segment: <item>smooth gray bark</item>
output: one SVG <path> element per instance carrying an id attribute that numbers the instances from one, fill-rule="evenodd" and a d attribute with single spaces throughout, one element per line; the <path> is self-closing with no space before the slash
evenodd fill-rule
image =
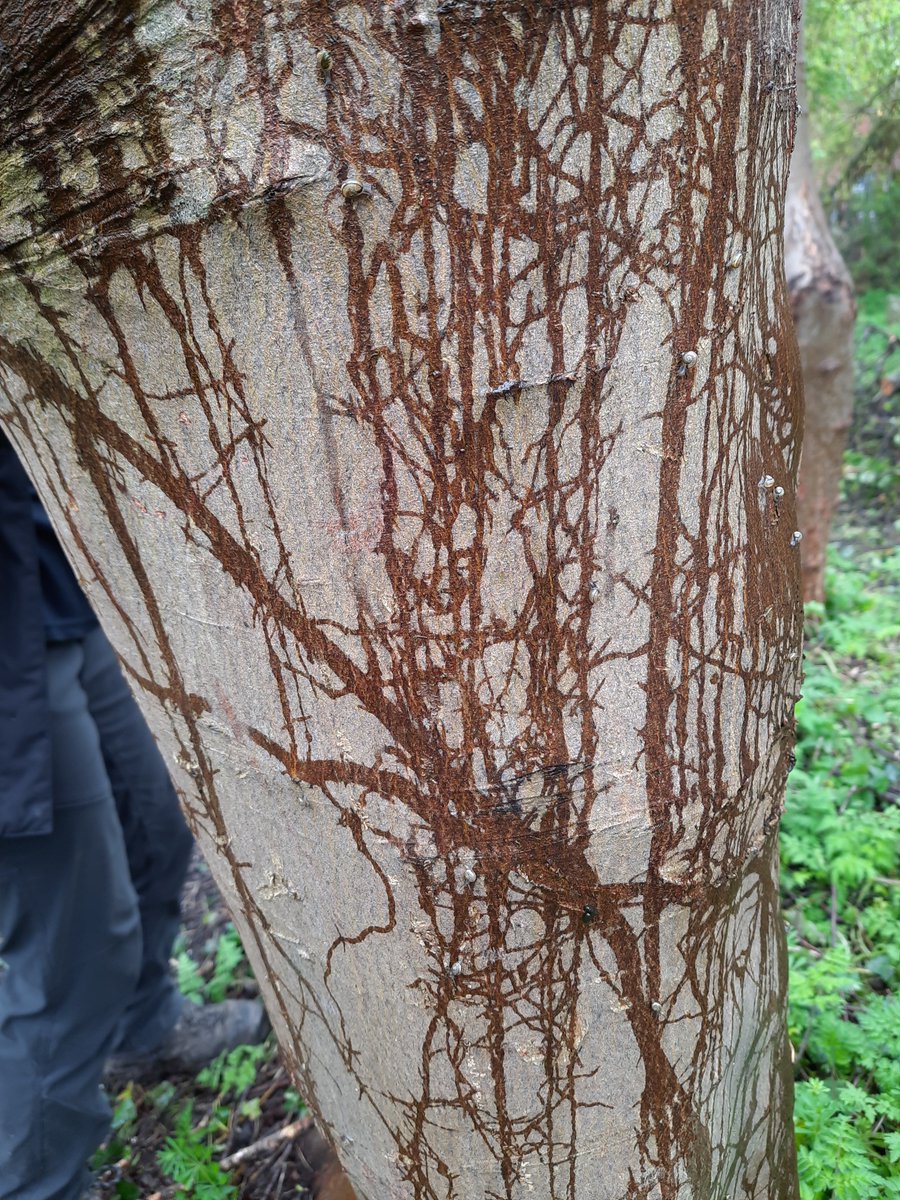
<path id="1" fill-rule="evenodd" d="M 796 1195 L 776 834 L 791 750 L 801 628 L 793 507 L 799 382 L 782 268 L 783 200 L 794 118 L 792 14 L 780 0 L 411 6 L 343 2 L 245 7 L 185 0 L 142 7 L 133 22 L 114 6 L 21 14 L 0 170 L 0 415 L 27 463 L 174 770 L 197 836 L 234 913 L 298 1084 L 334 1136 L 361 1200 L 624 1200 L 791 1200 Z"/>

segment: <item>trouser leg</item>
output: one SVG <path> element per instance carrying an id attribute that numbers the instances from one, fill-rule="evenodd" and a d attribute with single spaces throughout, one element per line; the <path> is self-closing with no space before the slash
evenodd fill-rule
<path id="1" fill-rule="evenodd" d="M 81 679 L 98 732 L 103 756 L 121 821 L 131 877 L 138 898 L 143 936 L 143 957 L 138 985 L 119 1026 L 116 1049 L 121 1053 L 144 1054 L 161 1044 L 177 1019 L 182 1005 L 168 965 L 180 918 L 180 898 L 193 843 L 161 755 L 126 682 L 106 637 L 99 629 L 85 639 Z"/>
<path id="2" fill-rule="evenodd" d="M 75 642 L 48 655 L 55 810 L 53 832 L 47 836 L 0 839 L 0 1196 L 7 1200 L 77 1200 L 85 1179 L 85 1163 L 106 1134 L 110 1112 L 99 1086 L 105 1058 L 112 1048 L 118 1019 L 134 989 L 141 962 L 140 921 L 121 830 L 94 728 L 78 680 L 81 647 Z"/>

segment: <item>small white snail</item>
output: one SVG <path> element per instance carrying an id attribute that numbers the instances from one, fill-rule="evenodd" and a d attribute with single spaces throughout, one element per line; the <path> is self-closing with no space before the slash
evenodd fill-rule
<path id="1" fill-rule="evenodd" d="M 343 197 L 348 200 L 355 199 L 362 195 L 369 194 L 370 189 L 359 180 L 350 178 L 344 181 L 341 185 L 340 190 Z"/>

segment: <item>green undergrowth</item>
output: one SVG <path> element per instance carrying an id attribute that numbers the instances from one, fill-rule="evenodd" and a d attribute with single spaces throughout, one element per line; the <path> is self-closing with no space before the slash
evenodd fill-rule
<path id="1" fill-rule="evenodd" d="M 795 1112 L 802 1200 L 878 1200 L 900 1194 L 900 802 L 900 550 L 860 548 L 831 550 L 825 605 L 809 605 L 803 697 L 797 707 L 797 765 L 791 776 L 782 831 L 782 888 L 788 932 L 790 971 L 789 1031 L 795 1054 L 796 1091 Z"/>
<path id="2" fill-rule="evenodd" d="M 183 995 L 196 1004 L 221 1002 L 241 979 L 250 973 L 238 932 L 230 924 L 214 942 L 209 968 L 205 972 L 184 946 L 182 938 L 176 946 L 174 959 L 178 986 Z"/>
<path id="3" fill-rule="evenodd" d="M 200 1124 L 194 1123 L 193 1102 L 187 1100 L 176 1118 L 174 1130 L 157 1156 L 159 1165 L 172 1182 L 178 1185 L 182 1194 L 197 1200 L 237 1200 L 238 1190 L 218 1161 L 219 1143 L 227 1134 L 229 1126 L 229 1109 L 223 1105 L 217 1105 L 211 1113 L 207 1113 Z"/>
<path id="4" fill-rule="evenodd" d="M 842 483 L 845 500 L 858 510 L 864 520 L 888 529 L 895 540 L 900 531 L 900 321 L 889 310 L 889 298 L 883 290 L 871 290 L 859 295 L 854 344 L 854 375 L 855 407 Z"/>
<path id="5" fill-rule="evenodd" d="M 131 1082 L 114 1097 L 112 1133 L 92 1161 L 104 1200 L 135 1200 L 154 1195 L 174 1200 L 244 1200 L 259 1193 L 246 1189 L 244 1178 L 223 1164 L 228 1155 L 306 1112 L 279 1059 L 274 1038 L 269 1037 L 263 1044 L 241 1046 L 221 1055 L 193 1077 L 176 1076 L 145 1087 Z M 239 937 L 232 925 L 224 919 L 220 906 L 194 913 L 197 924 L 180 935 L 173 958 L 180 991 L 194 1003 L 212 1003 L 246 994 L 255 987 Z M 267 1175 L 263 1168 L 262 1190 L 267 1195 Z"/>

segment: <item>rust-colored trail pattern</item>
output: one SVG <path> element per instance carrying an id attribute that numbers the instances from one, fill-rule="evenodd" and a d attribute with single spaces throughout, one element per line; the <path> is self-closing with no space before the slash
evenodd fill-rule
<path id="1" fill-rule="evenodd" d="M 170 761 L 194 829 L 236 916 L 298 1083 L 332 1135 L 360 1200 L 795 1200 L 775 832 L 791 757 L 801 635 L 794 501 L 800 393 L 782 269 L 782 209 L 794 121 L 794 12 L 781 0 L 413 0 L 141 0 L 40 0 L 0 8 L 0 416 L 24 458 Z"/>

